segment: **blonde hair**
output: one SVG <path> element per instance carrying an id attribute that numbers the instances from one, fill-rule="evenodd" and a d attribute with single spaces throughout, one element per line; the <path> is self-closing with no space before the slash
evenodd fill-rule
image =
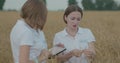
<path id="1" fill-rule="evenodd" d="M 30 26 L 33 28 L 35 27 L 37 29 L 41 29 L 42 30 L 46 21 L 47 15 L 47 9 L 45 3 L 41 0 L 27 0 L 23 6 L 21 10 L 21 17 L 26 20 L 24 21 Z"/>

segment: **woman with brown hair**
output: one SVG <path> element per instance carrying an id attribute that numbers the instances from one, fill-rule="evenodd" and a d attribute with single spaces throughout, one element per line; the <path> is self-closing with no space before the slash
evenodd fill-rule
<path id="1" fill-rule="evenodd" d="M 91 29 L 80 27 L 79 24 L 80 23 L 83 16 L 83 12 L 81 8 L 79 6 L 75 5 L 71 5 L 67 7 L 63 16 L 63 19 L 66 24 L 66 25 L 65 29 L 55 34 L 54 42 L 53 45 L 57 45 L 57 46 L 66 48 L 66 51 L 61 54 L 57 56 L 58 61 L 60 61 L 62 63 L 88 63 L 91 61 L 88 59 L 92 59 L 94 57 L 95 53 L 94 45 L 95 39 L 95 38 L 91 31 L 89 30 Z"/>
<path id="2" fill-rule="evenodd" d="M 50 54 L 50 53 L 47 49 L 47 44 L 45 39 L 44 34 L 42 30 L 46 21 L 47 13 L 47 9 L 45 4 L 44 4 L 42 0 L 27 0 L 23 6 L 21 10 L 21 16 L 22 18 L 17 21 L 12 30 L 10 36 L 12 51 L 13 53 L 14 63 L 36 63 L 40 62 L 43 63 L 47 62 L 45 60 L 47 59 Z"/>

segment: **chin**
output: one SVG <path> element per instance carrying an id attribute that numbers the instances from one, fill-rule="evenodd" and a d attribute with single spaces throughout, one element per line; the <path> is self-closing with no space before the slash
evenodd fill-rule
<path id="1" fill-rule="evenodd" d="M 76 27 L 72 27 L 72 29 L 76 30 L 78 28 Z"/>

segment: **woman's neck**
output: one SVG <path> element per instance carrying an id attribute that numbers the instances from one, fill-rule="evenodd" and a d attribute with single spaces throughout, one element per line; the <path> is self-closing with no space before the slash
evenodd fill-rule
<path id="1" fill-rule="evenodd" d="M 78 30 L 78 28 L 76 29 L 71 29 L 73 28 L 66 27 L 66 30 L 69 35 L 73 37 L 75 37 L 76 34 Z"/>

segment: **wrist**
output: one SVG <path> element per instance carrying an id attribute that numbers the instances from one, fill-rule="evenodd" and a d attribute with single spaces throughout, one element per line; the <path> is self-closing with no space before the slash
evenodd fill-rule
<path id="1" fill-rule="evenodd" d="M 41 57 L 39 57 L 38 60 L 39 63 L 41 63 L 44 59 Z"/>
<path id="2" fill-rule="evenodd" d="M 75 55 L 71 52 L 70 52 L 66 54 L 65 57 L 67 60 Z"/>

